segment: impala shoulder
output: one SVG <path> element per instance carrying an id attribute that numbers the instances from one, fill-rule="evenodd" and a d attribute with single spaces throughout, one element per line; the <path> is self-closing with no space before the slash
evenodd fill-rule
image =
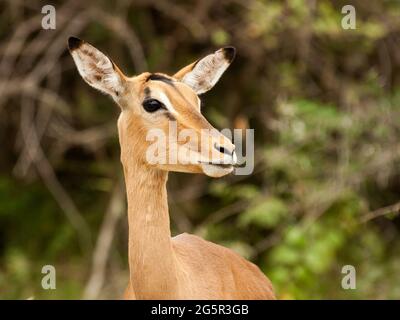
<path id="1" fill-rule="evenodd" d="M 191 245 L 200 245 L 209 243 L 211 243 L 196 235 L 186 233 L 179 234 L 172 238 L 172 240 L 174 244 Z"/>
<path id="2" fill-rule="evenodd" d="M 192 252 L 196 252 L 197 255 L 208 256 L 214 259 L 215 258 L 214 262 L 220 261 L 229 258 L 244 259 L 238 254 L 232 250 L 220 245 L 206 240 L 196 235 L 186 233 L 182 233 L 172 238 L 174 247 L 179 251 L 184 250 L 192 250 Z"/>

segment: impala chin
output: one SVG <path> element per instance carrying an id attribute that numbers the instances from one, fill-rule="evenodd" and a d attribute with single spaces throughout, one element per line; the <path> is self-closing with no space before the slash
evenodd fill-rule
<path id="1" fill-rule="evenodd" d="M 207 175 L 208 176 L 216 178 L 222 177 L 229 174 L 233 171 L 234 167 L 232 165 L 226 164 L 228 165 L 222 164 L 224 165 L 218 164 L 214 164 L 203 163 L 201 166 L 203 173 Z"/>

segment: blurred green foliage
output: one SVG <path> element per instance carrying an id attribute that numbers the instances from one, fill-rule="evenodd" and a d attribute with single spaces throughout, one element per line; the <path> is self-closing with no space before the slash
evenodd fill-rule
<path id="1" fill-rule="evenodd" d="M 389 208 L 381 215 L 372 218 L 371 212 L 398 202 L 400 193 L 400 3 L 396 1 L 264 0 L 214 2 L 204 1 L 134 2 L 120 0 L 84 4 L 71 0 L 56 3 L 59 25 L 55 31 L 40 30 L 39 22 L 22 42 L 21 52 L 12 52 L 20 63 L 13 74 L 1 81 L 21 81 L 40 64 L 47 51 L 40 41 L 48 46 L 60 39 L 60 54 L 44 80 L 37 85 L 58 94 L 58 99 L 45 107 L 39 100 L 35 102 L 33 116 L 38 131 L 44 130 L 41 145 L 58 179 L 86 221 L 94 244 L 114 187 L 118 183 L 121 172 L 116 125 L 117 111 L 111 100 L 86 86 L 80 78 L 64 47 L 68 29 L 84 11 L 88 20 L 78 35 L 105 51 L 129 75 L 147 70 L 171 73 L 219 46 L 234 45 L 239 50 L 236 60 L 215 88 L 204 96 L 204 114 L 217 127 L 239 127 L 244 123 L 255 129 L 256 144 L 255 169 L 251 176 L 232 176 L 214 180 L 202 176 L 171 174 L 169 184 L 170 208 L 173 233 L 192 232 L 232 248 L 259 265 L 272 281 L 279 297 L 285 299 L 316 299 L 325 298 L 356 299 L 400 299 L 400 217 Z M 0 298 L 80 298 L 91 269 L 91 252 L 81 247 L 79 237 L 37 166 L 30 164 L 25 172 L 16 165 L 23 150 L 20 118 L 23 114 L 22 93 L 16 92 L 0 99 L 0 143 L 2 147 L 0 162 Z M 127 227 L 124 215 L 118 223 L 107 267 L 106 282 L 100 297 L 120 297 L 127 280 Z M 1 3 L 0 36 L 0 62 L 11 63 L 3 53 L 22 24 L 40 12 L 41 1 L 33 1 L 28 5 L 12 1 Z M 57 291 L 41 290 L 41 266 L 51 264 L 57 267 Z M 344 31 L 341 26 L 341 7 L 353 3 L 357 14 L 357 29 Z M 357 290 L 343 290 L 341 268 L 349 263 L 357 269 Z M 105 134 L 101 139 L 70 138 L 89 127 Z M 52 111 L 47 122 L 40 122 L 43 109 Z M 33 61 L 23 64 L 33 54 Z"/>

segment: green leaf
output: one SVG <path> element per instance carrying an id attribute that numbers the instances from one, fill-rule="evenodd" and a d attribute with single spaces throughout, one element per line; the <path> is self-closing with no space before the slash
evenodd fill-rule
<path id="1" fill-rule="evenodd" d="M 271 228 L 277 225 L 288 213 L 288 209 L 286 205 L 283 201 L 278 198 L 270 197 L 261 203 L 251 207 L 242 214 L 239 219 L 239 225 L 246 226 L 252 224 L 261 227 Z"/>
<path id="2" fill-rule="evenodd" d="M 222 46 L 227 44 L 230 40 L 230 36 L 225 30 L 221 29 L 216 29 L 211 35 L 211 39 L 214 44 L 218 46 Z"/>

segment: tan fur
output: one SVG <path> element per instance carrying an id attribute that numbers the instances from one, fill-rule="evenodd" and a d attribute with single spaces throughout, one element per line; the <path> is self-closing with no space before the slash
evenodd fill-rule
<path id="1" fill-rule="evenodd" d="M 132 111 L 121 113 L 118 124 L 121 148 L 121 159 L 124 169 L 128 200 L 129 246 L 130 282 L 123 296 L 127 299 L 275 299 L 271 283 L 255 265 L 247 261 L 231 250 L 204 240 L 196 236 L 184 234 L 171 238 L 166 186 L 168 172 L 162 170 L 150 168 L 142 158 L 147 146 L 143 143 L 146 130 L 143 120 Z M 173 102 L 181 117 L 176 119 L 181 127 L 200 128 L 211 126 L 197 110 L 195 94 L 189 95 L 189 88 L 181 87 L 183 97 L 178 95 L 166 84 L 155 81 L 151 85 L 151 90 L 163 90 Z M 143 89 L 144 83 L 138 78 L 134 78 L 135 84 Z M 191 172 L 199 172 L 198 168 L 192 167 Z"/>
<path id="2" fill-rule="evenodd" d="M 94 47 L 76 38 L 70 38 L 70 50 L 82 76 L 90 85 L 113 96 L 122 111 L 118 120 L 118 127 L 121 150 L 121 161 L 123 165 L 126 187 L 128 207 L 129 241 L 128 246 L 130 277 L 128 286 L 123 297 L 127 299 L 275 299 L 271 283 L 258 267 L 247 261 L 231 250 L 186 233 L 171 238 L 166 185 L 169 171 L 179 171 L 195 173 L 205 173 L 214 177 L 222 176 L 231 172 L 224 168 L 217 166 L 216 171 L 206 171 L 201 163 L 153 165 L 148 164 L 145 155 L 150 143 L 145 139 L 149 129 L 157 128 L 167 132 L 169 120 L 172 116 L 177 122 L 178 132 L 188 127 L 198 134 L 203 129 L 214 129 L 200 112 L 198 96 L 190 86 L 196 79 L 196 75 L 190 79 L 189 85 L 178 80 L 194 69 L 195 63 L 180 70 L 175 77 L 169 77 L 173 84 L 155 80 L 149 80 L 149 72 L 132 78 L 126 77 L 114 64 L 111 70 L 108 58 Z M 231 61 L 234 53 L 230 48 L 230 56 L 226 55 L 230 60 L 223 61 L 225 51 L 220 49 L 215 58 L 211 55 L 205 57 L 213 63 L 203 63 L 204 67 L 199 76 L 199 81 L 205 80 L 207 87 L 218 80 Z M 174 114 L 164 112 L 148 113 L 141 107 L 146 93 L 154 96 L 161 95 L 167 98 L 173 107 Z M 216 142 L 234 154 L 234 147 L 230 140 L 218 132 L 214 132 L 205 137 L 210 141 L 198 152 L 206 158 Z M 103 72 L 113 80 L 112 85 L 104 79 Z M 210 69 L 214 63 L 218 69 L 215 73 Z M 206 90 L 197 82 L 198 90 Z M 96 59 L 107 62 L 99 65 Z M 166 148 L 183 148 L 179 145 Z M 200 77 L 218 77 L 205 79 Z M 90 66 L 94 64 L 96 68 Z"/>
<path id="3" fill-rule="evenodd" d="M 122 156 L 127 189 L 128 205 L 130 282 L 124 296 L 127 299 L 275 299 L 271 283 L 255 265 L 247 261 L 231 250 L 204 240 L 196 236 L 184 234 L 171 238 L 166 189 L 167 172 L 149 169 L 144 165 L 139 164 L 136 155 L 129 142 L 135 139 L 128 133 L 120 131 Z"/>

